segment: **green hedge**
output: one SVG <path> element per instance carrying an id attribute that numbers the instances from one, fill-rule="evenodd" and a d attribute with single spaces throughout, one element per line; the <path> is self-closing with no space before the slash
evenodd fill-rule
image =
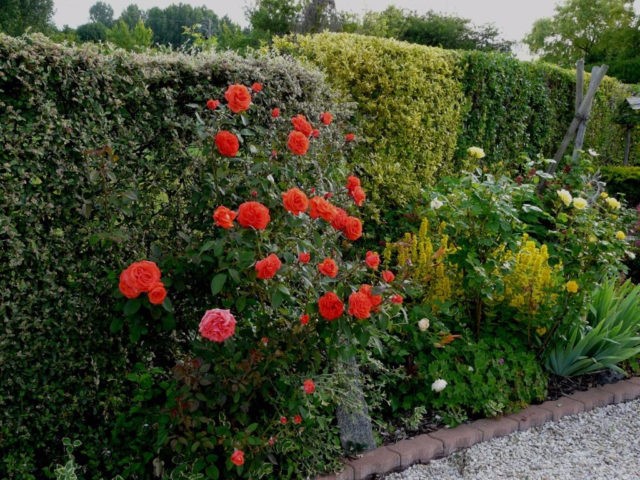
<path id="1" fill-rule="evenodd" d="M 15 38 L 0 35 L 0 141 L 3 148 L 0 176 L 0 314 L 5 326 L 0 341 L 0 478 L 43 478 L 52 462 L 61 462 L 63 436 L 82 440 L 77 460 L 88 468 L 87 478 L 109 478 L 118 472 L 118 451 L 110 441 L 115 416 L 129 408 L 126 374 L 137 361 L 169 369 L 175 362 L 175 351 L 185 331 L 197 328 L 197 317 L 178 311 L 175 318 L 191 319 L 189 324 L 178 324 L 175 335 L 158 335 L 152 346 L 132 347 L 126 336 L 109 333 L 112 315 L 121 316 L 122 301 L 115 294 L 116 274 L 129 263 L 142 258 L 157 259 L 169 249 L 177 253 L 202 231 L 211 227 L 211 213 L 194 207 L 207 201 L 187 196 L 189 182 L 199 182 L 210 173 L 209 161 L 189 152 L 201 129 L 195 115 L 206 115 L 204 104 L 209 97 L 219 98 L 230 83 L 264 83 L 259 110 L 268 118 L 271 107 L 278 106 L 286 116 L 302 110 L 318 115 L 329 106 L 338 119 L 345 118 L 344 108 L 337 106 L 321 74 L 282 57 L 242 58 L 232 54 L 214 54 L 207 56 L 102 54 L 94 47 L 71 48 L 54 44 L 41 36 Z"/>
<path id="2" fill-rule="evenodd" d="M 601 167 L 602 178 L 607 182 L 607 191 L 614 195 L 624 195 L 629 207 L 634 207 L 640 204 L 640 166 L 611 166 L 611 167 Z"/>
<path id="3" fill-rule="evenodd" d="M 575 89 L 575 73 L 546 64 L 523 62 L 501 54 L 478 52 L 450 51 L 362 35 L 325 33 L 318 35 L 276 39 L 275 46 L 323 69 L 329 82 L 358 103 L 358 121 L 364 135 L 357 166 L 362 169 L 374 190 L 381 190 L 377 197 L 386 196 L 385 204 L 401 205 L 418 197 L 419 187 L 433 182 L 437 176 L 460 169 L 469 146 L 479 146 L 485 149 L 490 161 L 502 162 L 508 167 L 515 164 L 520 154 L 553 156 L 573 117 Z M 601 164 L 622 163 L 625 131 L 614 122 L 617 106 L 627 93 L 626 87 L 613 79 L 606 78 L 595 100 L 584 147 L 598 151 Z M 640 145 L 635 145 L 631 161 L 640 163 Z"/>

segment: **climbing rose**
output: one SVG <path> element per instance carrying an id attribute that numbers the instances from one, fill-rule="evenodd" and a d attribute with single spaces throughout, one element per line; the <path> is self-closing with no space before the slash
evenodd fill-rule
<path id="1" fill-rule="evenodd" d="M 328 222 L 331 222 L 335 216 L 337 212 L 336 207 L 328 201 L 321 197 L 315 196 L 310 199 L 310 217 L 315 219 L 319 217 Z"/>
<path id="2" fill-rule="evenodd" d="M 587 207 L 588 203 L 586 199 L 579 197 L 577 197 L 573 199 L 573 205 L 575 209 L 581 210 L 585 209 Z"/>
<path id="3" fill-rule="evenodd" d="M 251 94 L 249 90 L 246 86 L 238 84 L 230 85 L 224 95 L 228 103 L 228 107 L 235 113 L 240 113 L 248 110 L 251 102 Z"/>
<path id="4" fill-rule="evenodd" d="M 367 266 L 375 270 L 377 269 L 380 263 L 380 258 L 378 253 L 370 251 L 367 251 L 366 254 L 365 258 L 365 262 Z"/>
<path id="5" fill-rule="evenodd" d="M 289 135 L 288 139 L 287 146 L 292 153 L 296 155 L 302 155 L 306 154 L 309 147 L 309 141 L 307 137 L 302 132 L 296 131 L 292 131 Z"/>
<path id="6" fill-rule="evenodd" d="M 344 230 L 343 231 L 346 238 L 352 241 L 359 239 L 362 235 L 362 223 L 359 219 L 355 217 L 350 216 L 346 218 Z"/>
<path id="7" fill-rule="evenodd" d="M 293 125 L 295 130 L 302 133 L 307 137 L 311 136 L 313 132 L 313 127 L 306 119 L 303 115 L 299 114 L 293 117 L 291 121 Z"/>
<path id="8" fill-rule="evenodd" d="M 395 275 L 390 270 L 386 270 L 382 272 L 381 275 L 383 279 L 386 283 L 390 283 L 394 281 L 395 277 Z"/>
<path id="9" fill-rule="evenodd" d="M 231 462 L 237 466 L 242 466 L 245 462 L 244 456 L 244 452 L 240 450 L 235 450 L 233 454 L 231 455 L 230 460 Z"/>
<path id="10" fill-rule="evenodd" d="M 337 264 L 333 259 L 329 258 L 325 258 L 319 265 L 318 263 L 318 269 L 322 274 L 331 278 L 335 278 L 337 275 L 339 270 Z"/>
<path id="11" fill-rule="evenodd" d="M 237 213 L 224 206 L 220 206 L 216 208 L 213 214 L 213 218 L 216 225 L 220 227 L 225 229 L 229 229 L 233 227 L 233 222 L 237 215 Z"/>
<path id="12" fill-rule="evenodd" d="M 296 188 L 291 188 L 291 189 L 282 194 L 284 207 L 288 211 L 294 215 L 298 215 L 305 212 L 308 208 L 309 204 L 309 201 L 307 197 L 300 189 Z"/>
<path id="13" fill-rule="evenodd" d="M 278 118 L 280 115 L 280 109 L 276 107 L 274 107 L 271 112 L 272 119 L 273 118 Z"/>
<path id="14" fill-rule="evenodd" d="M 383 300 L 381 295 L 373 295 L 373 286 L 365 284 L 360 286 L 359 292 L 365 294 L 368 298 L 372 306 L 372 311 L 375 312 L 379 311 Z"/>
<path id="15" fill-rule="evenodd" d="M 320 298 L 318 302 L 319 312 L 322 317 L 329 321 L 334 320 L 338 318 L 343 315 L 344 309 L 344 303 L 340 300 L 336 294 L 332 292 L 328 292 Z"/>
<path id="16" fill-rule="evenodd" d="M 226 157 L 234 157 L 237 155 L 239 148 L 239 141 L 236 135 L 226 130 L 222 130 L 216 134 L 215 139 L 215 143 L 218 150 L 220 154 Z"/>
<path id="17" fill-rule="evenodd" d="M 121 272 L 119 282 L 119 290 L 125 297 L 129 299 L 133 299 L 139 296 L 142 292 L 138 287 L 136 282 L 133 277 L 131 268 L 127 268 Z"/>
<path id="18" fill-rule="evenodd" d="M 129 272 L 124 278 L 129 281 L 132 288 L 141 292 L 149 292 L 152 287 L 160 281 L 161 273 L 155 262 L 144 260 L 143 261 L 135 262 L 128 267 Z"/>
<path id="19" fill-rule="evenodd" d="M 356 187 L 350 191 L 350 194 L 353 199 L 355 204 L 359 207 L 363 205 L 363 204 L 366 199 L 366 194 L 362 188 L 360 187 Z"/>
<path id="20" fill-rule="evenodd" d="M 165 288 L 162 282 L 158 282 L 149 290 L 148 297 L 151 304 L 157 305 L 161 305 L 164 301 L 166 297 L 167 293 Z"/>
<path id="21" fill-rule="evenodd" d="M 324 112 L 320 115 L 320 119 L 321 121 L 324 125 L 330 125 L 333 119 L 333 115 L 329 112 Z"/>
<path id="22" fill-rule="evenodd" d="M 276 255 L 272 253 L 264 259 L 256 262 L 255 266 L 255 270 L 257 274 L 257 279 L 269 279 L 273 278 L 282 265 L 281 261 L 279 259 Z"/>
<path id="23" fill-rule="evenodd" d="M 251 88 L 255 93 L 262 91 L 263 87 L 261 83 L 255 82 L 256 83 L 253 83 Z"/>
<path id="24" fill-rule="evenodd" d="M 300 263 L 305 264 L 309 262 L 311 257 L 310 253 L 306 252 L 300 252 L 298 255 L 298 259 Z"/>
<path id="25" fill-rule="evenodd" d="M 361 292 L 353 292 L 349 297 L 349 304 L 348 313 L 358 319 L 362 320 L 370 317 L 372 306 L 371 302 L 366 294 Z"/>
<path id="26" fill-rule="evenodd" d="M 222 342 L 233 335 L 235 331 L 236 321 L 230 310 L 212 309 L 213 310 L 208 310 L 202 318 L 199 327 L 199 333 L 206 339 L 216 342 Z"/>
<path id="27" fill-rule="evenodd" d="M 303 388 L 305 393 L 308 394 L 312 394 L 314 393 L 316 388 L 315 384 L 312 379 L 306 379 L 303 383 Z"/>
<path id="28" fill-rule="evenodd" d="M 346 211 L 342 208 L 336 207 L 336 212 L 331 221 L 332 227 L 340 231 L 345 228 L 346 222 L 348 215 Z"/>
<path id="29" fill-rule="evenodd" d="M 217 100 L 209 99 L 206 103 L 206 107 L 211 110 L 215 110 L 219 105 L 221 103 Z"/>
<path id="30" fill-rule="evenodd" d="M 237 220 L 240 225 L 246 228 L 252 227 L 258 230 L 264 230 L 270 221 L 270 216 L 268 208 L 259 202 L 251 201 L 243 203 L 239 206 L 238 211 Z"/>

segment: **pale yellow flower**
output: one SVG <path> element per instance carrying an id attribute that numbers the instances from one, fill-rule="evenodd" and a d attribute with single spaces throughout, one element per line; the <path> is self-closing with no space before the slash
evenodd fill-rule
<path id="1" fill-rule="evenodd" d="M 584 199 L 580 197 L 577 197 L 573 199 L 573 207 L 579 210 L 582 210 L 586 208 L 588 204 L 587 200 Z"/>
<path id="2" fill-rule="evenodd" d="M 428 318 L 422 318 L 418 323 L 418 327 L 420 331 L 424 332 L 425 331 L 429 328 L 430 324 L 430 322 Z"/>
<path id="3" fill-rule="evenodd" d="M 537 329 L 536 327 L 536 332 L 539 336 L 543 336 L 547 332 L 547 328 L 545 327 L 538 327 Z"/>
<path id="4" fill-rule="evenodd" d="M 609 208 L 616 210 L 621 208 L 621 206 L 620 202 L 616 199 L 612 197 L 610 197 L 605 200 Z"/>
<path id="5" fill-rule="evenodd" d="M 608 198 L 608 194 L 607 192 L 603 192 L 600 194 L 600 198 L 604 199 Z"/>
<path id="6" fill-rule="evenodd" d="M 621 231 L 617 231 L 615 234 L 616 239 L 619 240 L 624 240 L 626 237 L 625 233 Z"/>
<path id="7" fill-rule="evenodd" d="M 565 189 L 561 189 L 556 192 L 558 196 L 564 204 L 568 207 L 571 203 L 573 199 L 571 193 Z"/>
<path id="8" fill-rule="evenodd" d="M 481 159 L 485 157 L 486 155 L 483 149 L 479 147 L 469 147 L 467 151 L 468 155 L 473 158 L 477 159 Z"/>
<path id="9" fill-rule="evenodd" d="M 579 286 L 577 282 L 572 280 L 571 280 L 567 282 L 565 286 L 566 290 L 570 293 L 577 293 L 579 289 Z"/>
<path id="10" fill-rule="evenodd" d="M 593 243 L 597 242 L 597 237 L 594 235 L 590 235 L 588 238 L 589 243 Z"/>

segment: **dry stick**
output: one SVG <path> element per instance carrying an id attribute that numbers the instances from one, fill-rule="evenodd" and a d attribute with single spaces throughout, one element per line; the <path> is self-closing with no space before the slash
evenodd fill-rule
<path id="1" fill-rule="evenodd" d="M 577 114 L 583 99 L 584 89 L 584 59 L 580 59 L 576 64 L 576 87 L 575 110 L 575 114 Z"/>
<path id="2" fill-rule="evenodd" d="M 556 170 L 558 165 L 570 143 L 580 123 L 586 120 L 590 111 L 590 107 L 596 92 L 608 68 L 606 65 L 602 65 L 597 73 L 592 76 L 587 93 L 582 102 L 563 139 L 561 144 L 554 157 L 555 162 L 550 163 L 547 169 L 547 173 L 553 174 Z M 541 182 L 538 189 L 540 192 L 544 187 L 545 182 Z"/>
<path id="3" fill-rule="evenodd" d="M 582 149 L 587 126 L 588 117 L 592 107 L 592 101 L 588 107 L 587 114 L 587 118 L 579 125 L 574 143 L 574 149 L 572 157 L 574 161 L 577 159 L 579 154 Z M 599 71 L 600 71 L 601 67 L 594 67 L 592 70 L 592 79 L 597 76 Z"/>

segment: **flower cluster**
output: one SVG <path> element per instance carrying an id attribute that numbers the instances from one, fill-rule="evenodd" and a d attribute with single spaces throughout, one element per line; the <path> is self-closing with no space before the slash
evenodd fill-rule
<path id="1" fill-rule="evenodd" d="M 130 265 L 120 274 L 119 289 L 122 294 L 129 299 L 137 298 L 142 293 L 147 293 L 150 303 L 155 305 L 159 305 L 163 303 L 167 294 L 165 287 L 161 280 L 161 273 L 156 263 L 151 261 L 143 260 Z"/>

